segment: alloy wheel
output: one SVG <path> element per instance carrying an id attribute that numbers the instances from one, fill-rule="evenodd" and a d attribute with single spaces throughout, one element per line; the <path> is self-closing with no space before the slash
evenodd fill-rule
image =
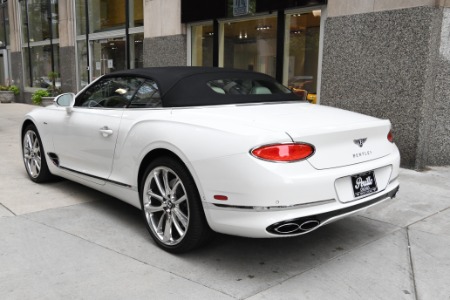
<path id="1" fill-rule="evenodd" d="M 38 138 L 35 132 L 29 129 L 24 136 L 23 145 L 23 157 L 28 174 L 33 178 L 37 178 L 39 175 L 41 170 L 42 160 L 41 146 Z"/>
<path id="2" fill-rule="evenodd" d="M 183 182 L 177 174 L 170 168 L 163 166 L 157 166 L 149 172 L 144 185 L 143 202 L 144 213 L 148 224 L 151 230 L 161 243 L 168 246 L 172 246 L 181 242 L 185 236 L 188 229 L 190 213 L 189 212 L 189 199 Z"/>

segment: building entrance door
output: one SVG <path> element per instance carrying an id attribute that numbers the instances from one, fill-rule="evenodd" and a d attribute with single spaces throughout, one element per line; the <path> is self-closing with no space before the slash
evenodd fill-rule
<path id="1" fill-rule="evenodd" d="M 90 71 L 91 73 L 91 79 L 93 80 L 103 75 L 110 73 L 114 71 L 122 70 L 126 69 L 125 42 L 125 38 L 124 37 L 120 38 L 113 38 L 94 40 L 90 41 L 91 65 Z"/>

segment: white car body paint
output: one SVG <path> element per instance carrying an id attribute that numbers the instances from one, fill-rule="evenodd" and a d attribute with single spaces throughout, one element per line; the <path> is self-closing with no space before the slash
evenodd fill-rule
<path id="1" fill-rule="evenodd" d="M 25 117 L 35 124 L 41 136 L 46 153 L 56 153 L 60 159 L 60 166 L 51 163 L 51 158 L 46 156 L 51 173 L 80 183 L 116 197 L 140 209 L 138 173 L 143 158 L 154 149 L 166 149 L 179 157 L 189 170 L 198 188 L 208 223 L 213 230 L 228 234 L 251 237 L 277 237 L 281 236 L 266 231 L 267 226 L 279 222 L 354 207 L 380 197 L 397 189 L 400 157 L 397 147 L 386 139 L 391 127 L 389 121 L 333 108 L 302 103 L 283 103 L 210 106 L 179 108 L 132 109 L 115 109 L 74 107 L 70 113 L 65 108 L 54 105 L 31 112 Z M 315 154 L 306 160 L 290 163 L 277 163 L 264 161 L 251 156 L 250 151 L 255 147 L 267 144 L 301 142 L 315 145 Z M 374 170 L 379 191 L 357 199 L 352 193 L 350 176 Z M 356 209 L 327 219 L 320 226 L 360 210 Z M 353 140 L 367 138 L 362 148 Z M 213 195 L 226 195 L 228 200 L 215 200 Z M 112 131 L 105 136 L 101 130 L 106 128 Z"/>

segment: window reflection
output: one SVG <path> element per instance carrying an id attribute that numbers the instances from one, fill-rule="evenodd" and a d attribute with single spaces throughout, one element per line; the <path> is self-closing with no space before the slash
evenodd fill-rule
<path id="1" fill-rule="evenodd" d="M 125 0 L 76 0 L 77 31 L 77 35 L 86 34 L 86 1 L 88 4 L 89 33 L 101 32 L 106 30 L 125 29 L 126 17 Z M 134 27 L 143 26 L 143 0 L 129 0 L 129 27 Z"/>
<path id="2" fill-rule="evenodd" d="M 133 100 L 130 104 L 129 108 L 151 108 L 162 107 L 162 104 L 160 96 L 159 89 L 157 85 L 154 81 L 149 80 L 142 85 L 134 96 Z"/>
<path id="3" fill-rule="evenodd" d="M 116 38 L 112 39 L 108 39 L 96 40 L 91 42 L 92 48 L 92 57 L 91 55 L 92 62 L 91 62 L 93 79 L 105 74 L 108 74 L 114 71 L 126 69 L 125 44 L 125 38 Z"/>
<path id="4" fill-rule="evenodd" d="M 241 69 L 253 70 L 275 76 L 276 68 L 276 49 L 277 27 L 277 17 L 266 17 L 253 20 L 237 22 L 227 22 L 223 24 L 224 32 L 223 66 Z"/>
<path id="5" fill-rule="evenodd" d="M 33 87 L 43 88 L 45 89 L 52 88 L 53 82 L 52 74 L 51 57 L 51 49 L 49 44 L 44 46 L 37 46 L 31 47 L 32 74 L 32 78 Z M 53 53 L 54 57 L 56 78 L 55 79 L 55 88 L 58 89 L 61 87 L 61 80 L 59 77 L 59 48 L 56 44 L 53 47 Z M 30 67 L 28 63 L 28 59 L 24 59 L 25 69 L 29 70 Z M 26 80 L 27 83 L 31 82 L 29 76 L 30 76 L 29 72 L 25 72 Z M 29 48 L 24 48 L 24 57 L 27 58 L 28 54 Z"/>
<path id="6" fill-rule="evenodd" d="M 195 26 L 192 26 L 192 62 L 192 66 L 213 66 L 213 37 L 214 39 L 213 25 L 199 25 Z"/>
<path id="7" fill-rule="evenodd" d="M 142 68 L 143 66 L 143 44 L 144 36 L 143 32 L 138 34 L 134 34 L 130 35 L 130 55 L 131 53 L 130 62 L 130 67 L 131 69 L 138 68 Z"/>
<path id="8" fill-rule="evenodd" d="M 28 31 L 29 33 L 29 41 L 32 42 L 47 40 L 51 38 L 55 39 L 59 37 L 58 16 L 58 1 L 38 0 L 28 0 L 21 2 L 22 23 L 23 41 L 28 43 Z M 26 20 L 27 12 L 28 14 L 28 30 L 24 29 L 27 27 Z"/>
<path id="9" fill-rule="evenodd" d="M 303 98 L 308 100 L 313 103 L 316 103 L 317 85 L 318 62 L 320 31 L 320 14 L 316 11 L 308 13 L 292 14 L 286 16 L 286 24 L 289 24 L 289 32 L 286 38 L 286 43 L 285 47 L 288 51 L 289 55 L 285 59 L 285 68 L 284 84 L 286 84 L 298 95 Z"/>
<path id="10" fill-rule="evenodd" d="M 9 23 L 8 10 L 7 3 L 1 3 L 0 6 L 0 48 L 5 47 L 10 44 L 9 43 Z"/>
<path id="11" fill-rule="evenodd" d="M 78 60 L 77 60 L 79 68 L 80 83 L 81 87 L 85 87 L 88 84 L 89 80 L 88 74 L 89 70 L 87 68 L 88 52 L 88 48 L 87 44 L 85 40 L 79 40 L 81 41 L 77 41 L 77 54 Z"/>

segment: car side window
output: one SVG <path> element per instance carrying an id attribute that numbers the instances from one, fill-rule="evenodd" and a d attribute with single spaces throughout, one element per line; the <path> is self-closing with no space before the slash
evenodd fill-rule
<path id="1" fill-rule="evenodd" d="M 162 107 L 162 104 L 159 89 L 155 81 L 147 80 L 141 86 L 136 93 L 129 106 L 129 108 L 151 108 Z"/>
<path id="2" fill-rule="evenodd" d="M 78 96 L 75 102 L 75 106 L 79 107 L 100 108 L 123 108 L 127 106 L 141 84 L 145 80 L 131 77 L 116 77 L 114 78 L 106 78 L 99 81 L 89 88 L 82 94 Z"/>

